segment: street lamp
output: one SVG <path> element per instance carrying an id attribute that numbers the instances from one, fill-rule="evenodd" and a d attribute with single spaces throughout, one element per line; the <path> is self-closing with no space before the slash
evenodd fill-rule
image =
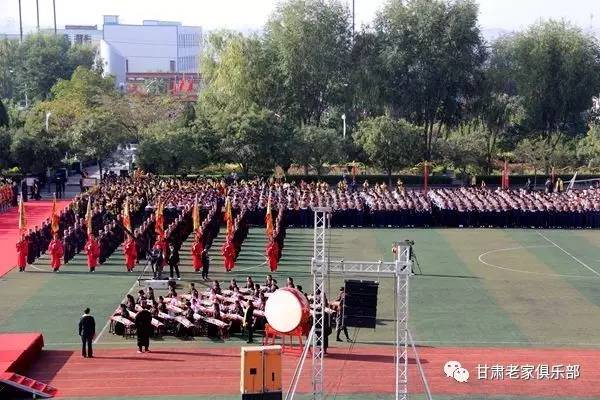
<path id="1" fill-rule="evenodd" d="M 342 114 L 341 119 L 342 117 L 343 125 L 343 137 L 345 140 L 346 136 L 346 115 L 344 114 Z"/>

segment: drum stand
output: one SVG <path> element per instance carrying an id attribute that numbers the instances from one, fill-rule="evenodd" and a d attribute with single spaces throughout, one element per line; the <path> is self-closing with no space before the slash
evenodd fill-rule
<path id="1" fill-rule="evenodd" d="M 431 396 L 425 376 L 408 327 L 409 281 L 412 271 L 411 248 L 405 241 L 393 244 L 397 248 L 395 262 L 385 262 L 379 261 L 373 262 L 330 260 L 328 255 L 327 232 L 331 209 L 330 207 L 319 207 L 314 209 L 314 240 L 313 247 L 314 253 L 311 263 L 311 273 L 313 277 L 314 308 L 313 315 L 313 326 L 286 396 L 286 400 L 293 399 L 302 368 L 310 346 L 312 345 L 312 377 L 313 399 L 318 400 L 324 399 L 324 350 L 323 346 L 325 333 L 324 328 L 326 287 L 325 283 L 331 273 L 345 276 L 354 275 L 364 276 L 368 275 L 394 277 L 395 281 L 396 314 L 395 323 L 395 400 L 408 400 L 408 350 L 409 342 L 413 349 L 427 398 L 431 400 Z"/>

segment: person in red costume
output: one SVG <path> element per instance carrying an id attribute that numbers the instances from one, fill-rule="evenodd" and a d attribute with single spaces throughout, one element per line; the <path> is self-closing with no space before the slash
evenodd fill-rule
<path id="1" fill-rule="evenodd" d="M 276 241 L 272 238 L 271 238 L 267 246 L 266 251 L 269 264 L 269 265 L 271 272 L 275 272 L 277 270 L 279 257 L 279 247 Z"/>
<path id="2" fill-rule="evenodd" d="M 88 267 L 90 272 L 94 272 L 96 267 L 98 264 L 98 259 L 100 255 L 100 246 L 98 242 L 95 238 L 93 234 L 89 234 L 88 239 L 84 247 L 87 257 L 87 261 Z"/>
<path id="3" fill-rule="evenodd" d="M 64 253 L 64 249 L 62 241 L 58 238 L 58 234 L 55 233 L 52 239 L 49 244 L 48 251 L 51 257 L 51 266 L 54 272 L 58 272 L 60 268 L 61 264 L 61 260 Z"/>
<path id="4" fill-rule="evenodd" d="M 204 249 L 202 238 L 200 233 L 195 236 L 194 243 L 191 248 L 193 267 L 196 272 L 200 271 L 202 267 L 202 253 Z"/>
<path id="5" fill-rule="evenodd" d="M 135 241 L 132 237 L 128 237 L 125 242 L 123 246 L 124 253 L 126 260 L 126 267 L 128 272 L 133 271 L 137 261 L 137 247 Z"/>
<path id="6" fill-rule="evenodd" d="M 230 237 L 228 237 L 226 242 L 222 248 L 222 254 L 224 258 L 224 262 L 226 271 L 229 272 L 234 268 L 235 264 L 236 249 L 235 248 Z"/>
<path id="7" fill-rule="evenodd" d="M 17 257 L 17 266 L 19 267 L 19 271 L 24 271 L 27 263 L 28 249 L 29 243 L 25 235 L 22 235 L 20 240 L 16 243 Z"/>

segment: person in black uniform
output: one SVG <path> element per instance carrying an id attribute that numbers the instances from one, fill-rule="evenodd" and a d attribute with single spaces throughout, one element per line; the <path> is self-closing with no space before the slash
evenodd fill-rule
<path id="1" fill-rule="evenodd" d="M 210 259 L 208 254 L 208 250 L 205 248 L 202 253 L 201 257 L 202 261 L 202 279 L 206 280 L 210 279 L 208 278 Z"/>
<path id="2" fill-rule="evenodd" d="M 350 342 L 351 340 L 349 336 L 347 328 L 345 324 L 344 315 L 344 308 L 345 296 L 346 296 L 344 287 L 340 287 L 340 291 L 336 300 L 340 303 L 336 315 L 336 341 L 341 342 L 340 333 L 343 331 L 347 341 Z"/>
<path id="3" fill-rule="evenodd" d="M 138 353 L 149 352 L 149 346 L 150 336 L 153 332 L 152 321 L 152 317 L 151 312 L 147 310 L 146 306 L 146 302 L 143 302 L 141 311 L 136 314 L 135 321 L 137 336 Z"/>
<path id="4" fill-rule="evenodd" d="M 92 342 L 94 338 L 95 334 L 95 321 L 94 317 L 90 313 L 90 309 L 86 308 L 79 322 L 79 334 L 81 338 L 82 342 L 82 356 L 85 358 L 93 358 Z"/>
<path id="5" fill-rule="evenodd" d="M 174 277 L 174 270 L 178 280 L 180 280 L 179 261 L 180 263 L 179 247 L 172 242 L 169 246 L 170 248 L 168 260 L 167 259 L 170 269 L 170 278 L 173 279 Z"/>
<path id="6" fill-rule="evenodd" d="M 247 343 L 253 343 L 254 316 L 253 315 L 255 309 L 254 304 L 252 300 L 248 301 L 248 302 L 244 312 L 244 318 L 243 325 L 248 334 L 248 339 Z"/>

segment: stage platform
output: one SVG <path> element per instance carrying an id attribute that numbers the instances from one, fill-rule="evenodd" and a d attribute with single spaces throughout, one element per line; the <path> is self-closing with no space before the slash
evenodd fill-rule
<path id="1" fill-rule="evenodd" d="M 14 372 L 21 373 L 25 372 L 36 359 L 40 356 L 44 343 L 43 337 L 41 333 L 0 333 L 0 372 Z"/>

